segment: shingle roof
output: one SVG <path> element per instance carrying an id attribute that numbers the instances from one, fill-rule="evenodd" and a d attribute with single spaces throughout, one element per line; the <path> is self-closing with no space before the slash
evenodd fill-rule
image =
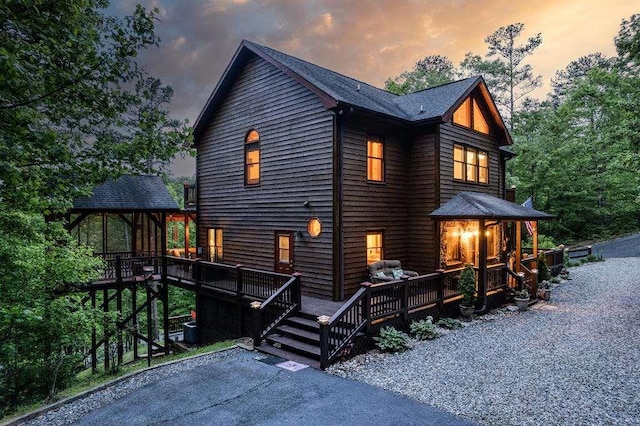
<path id="1" fill-rule="evenodd" d="M 109 180 L 102 184 L 95 187 L 92 196 L 75 200 L 73 210 L 126 211 L 136 211 L 140 210 L 153 211 L 178 211 L 179 207 L 169 193 L 161 178 L 157 176 L 136 176 L 126 175 L 114 180 Z"/>
<path id="2" fill-rule="evenodd" d="M 235 73 L 239 72 L 243 63 L 251 56 L 257 55 L 268 61 L 303 84 L 319 96 L 327 108 L 332 108 L 341 103 L 384 115 L 411 123 L 426 121 L 437 122 L 444 121 L 443 117 L 448 117 L 472 90 L 479 86 L 497 120 L 505 135 L 506 142 L 511 144 L 511 139 L 487 90 L 482 77 L 473 77 L 402 96 L 397 95 L 303 60 L 249 41 L 243 40 L 234 57 L 201 112 L 194 126 L 194 134 L 197 139 L 204 129 L 216 107 L 233 83 Z"/>
<path id="3" fill-rule="evenodd" d="M 495 219 L 518 220 L 545 220 L 554 219 L 552 215 L 486 194 L 474 192 L 460 192 L 439 208 L 433 211 L 429 216 L 435 219 Z"/>

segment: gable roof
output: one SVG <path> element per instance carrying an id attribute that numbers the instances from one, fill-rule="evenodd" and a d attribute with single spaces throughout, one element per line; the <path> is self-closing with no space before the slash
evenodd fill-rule
<path id="1" fill-rule="evenodd" d="M 441 220 L 454 219 L 494 219 L 517 220 L 545 220 L 554 219 L 552 215 L 499 198 L 487 194 L 475 192 L 460 192 L 439 208 L 433 211 L 429 216 L 435 219 Z"/>
<path id="2" fill-rule="evenodd" d="M 456 108 L 477 88 L 491 111 L 491 115 L 504 133 L 506 144 L 511 144 L 512 140 L 482 77 L 473 77 L 416 92 L 411 94 L 400 96 L 292 56 L 249 41 L 243 40 L 195 123 L 194 128 L 194 135 L 196 139 L 200 136 L 215 110 L 235 81 L 235 77 L 250 58 L 256 55 L 269 62 L 316 94 L 326 108 L 334 108 L 342 104 L 412 123 L 437 122 L 449 121 Z"/>
<path id="3" fill-rule="evenodd" d="M 180 211 L 179 207 L 168 191 L 161 178 L 157 176 L 139 176 L 125 175 L 115 180 L 109 180 L 93 189 L 93 196 L 73 200 L 73 211 Z"/>

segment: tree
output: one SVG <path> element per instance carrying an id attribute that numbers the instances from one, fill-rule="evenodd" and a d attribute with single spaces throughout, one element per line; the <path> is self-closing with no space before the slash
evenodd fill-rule
<path id="1" fill-rule="evenodd" d="M 522 63 L 524 59 L 531 55 L 542 42 L 542 37 L 540 33 L 527 39 L 526 44 L 516 45 L 516 40 L 520 37 L 525 25 L 521 23 L 516 23 L 500 28 L 486 38 L 485 41 L 488 45 L 487 59 L 483 59 L 479 56 L 468 53 L 460 65 L 466 74 L 476 75 L 480 74 L 484 76 L 497 104 L 506 112 L 505 118 L 513 131 L 513 117 L 518 101 L 541 85 L 541 75 L 534 76 L 531 65 Z"/>
<path id="2" fill-rule="evenodd" d="M 453 64 L 447 57 L 440 55 L 430 55 L 419 61 L 415 64 L 412 71 L 406 71 L 398 76 L 392 78 L 388 78 L 385 82 L 385 90 L 401 95 L 416 92 L 427 88 L 444 84 L 454 81 L 457 73 Z"/>
<path id="3" fill-rule="evenodd" d="M 155 12 L 148 12 L 138 5 L 131 16 L 117 18 L 106 14 L 107 0 L 70 0 L 62 2 L 8 0 L 0 3 L 0 195 L 0 380 L 0 415 L 5 413 L 20 403 L 55 394 L 60 387 L 69 383 L 79 368 L 93 326 L 102 327 L 106 318 L 84 305 L 73 284 L 91 282 L 101 266 L 87 247 L 77 246 L 60 221 L 49 220 L 68 208 L 75 197 L 85 194 L 96 184 L 125 173 L 161 173 L 168 160 L 176 153 L 185 150 L 190 138 L 185 121 L 170 118 L 165 108 L 173 91 L 148 74 L 136 64 L 138 50 L 156 45 L 159 41 L 154 32 Z"/>
<path id="4" fill-rule="evenodd" d="M 594 53 L 578 58 L 577 60 L 570 62 L 564 70 L 557 71 L 554 78 L 551 79 L 551 83 L 552 91 L 549 95 L 550 102 L 557 107 L 565 100 L 568 92 L 578 80 L 582 80 L 586 78 L 589 71 L 594 68 L 598 68 L 611 70 L 614 62 L 600 53 Z"/>

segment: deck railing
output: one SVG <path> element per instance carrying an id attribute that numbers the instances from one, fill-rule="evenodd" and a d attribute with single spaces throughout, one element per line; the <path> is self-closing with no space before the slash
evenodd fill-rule
<path id="1" fill-rule="evenodd" d="M 301 275 L 296 273 L 287 281 L 267 298 L 264 302 L 254 301 L 251 305 L 253 313 L 253 338 L 255 346 L 260 346 L 262 339 L 283 322 L 292 313 L 299 310 L 301 305 Z"/>

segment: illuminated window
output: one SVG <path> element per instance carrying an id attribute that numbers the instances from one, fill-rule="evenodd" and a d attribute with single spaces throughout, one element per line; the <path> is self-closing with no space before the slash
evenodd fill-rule
<path id="1" fill-rule="evenodd" d="M 223 262 L 223 230 L 219 228 L 213 228 L 208 230 L 208 246 L 209 260 L 212 262 Z"/>
<path id="2" fill-rule="evenodd" d="M 290 237 L 289 235 L 278 235 L 278 262 L 281 264 L 289 264 L 291 260 L 291 256 Z"/>
<path id="3" fill-rule="evenodd" d="M 382 232 L 372 232 L 366 234 L 367 246 L 367 264 L 370 264 L 379 261 L 383 258 L 383 237 Z"/>
<path id="4" fill-rule="evenodd" d="M 252 129 L 247 135 L 245 139 L 245 185 L 252 185 L 259 184 L 260 180 L 260 137 L 258 132 Z"/>
<path id="5" fill-rule="evenodd" d="M 453 118 L 453 123 L 467 127 L 479 132 L 486 134 L 490 133 L 489 125 L 477 101 L 469 97 L 454 111 Z"/>
<path id="6" fill-rule="evenodd" d="M 467 98 L 455 111 L 453 117 L 453 122 L 460 125 L 467 127 L 471 127 L 471 98 Z"/>
<path id="7" fill-rule="evenodd" d="M 446 248 L 446 263 L 448 264 L 459 263 L 461 260 L 461 234 L 460 230 L 454 230 L 447 233 Z"/>
<path id="8" fill-rule="evenodd" d="M 375 181 L 380 182 L 384 181 L 384 148 L 381 140 L 373 138 L 369 138 L 367 142 L 367 179 L 370 181 Z"/>
<path id="9" fill-rule="evenodd" d="M 307 226 L 307 230 L 310 236 L 314 238 L 318 237 L 320 234 L 322 230 L 322 225 L 319 219 L 315 217 L 310 219 Z"/>
<path id="10" fill-rule="evenodd" d="M 498 249 L 497 244 L 498 240 L 497 238 L 498 226 L 493 226 L 486 229 L 487 258 L 496 257 L 498 253 Z"/>
<path id="11" fill-rule="evenodd" d="M 478 150 L 477 149 L 456 144 L 454 147 L 453 169 L 454 179 L 469 182 L 476 182 L 486 184 L 488 183 L 488 157 L 487 152 Z"/>

